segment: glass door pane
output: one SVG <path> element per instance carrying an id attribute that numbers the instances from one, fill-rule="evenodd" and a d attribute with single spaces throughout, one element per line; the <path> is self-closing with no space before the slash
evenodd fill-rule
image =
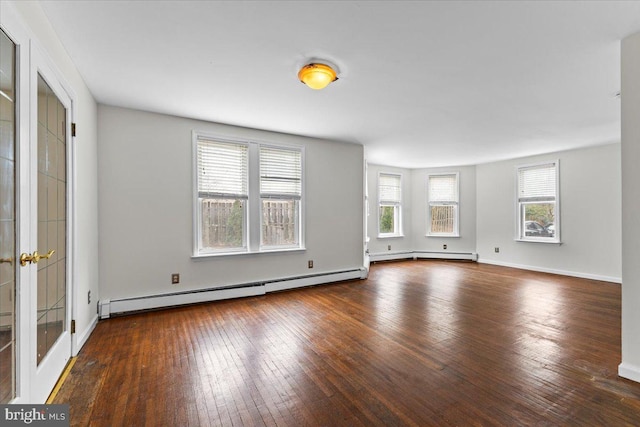
<path id="1" fill-rule="evenodd" d="M 15 361 L 16 337 L 15 331 L 16 319 L 15 313 L 16 265 L 16 226 L 15 173 L 16 169 L 15 154 L 15 97 L 16 93 L 15 72 L 15 45 L 1 29 L 0 32 L 0 403 L 6 403 L 15 397 L 15 381 L 16 365 Z"/>
<path id="2" fill-rule="evenodd" d="M 37 132 L 38 142 L 38 176 L 37 180 L 38 232 L 38 248 L 40 255 L 52 254 L 48 259 L 41 259 L 37 264 L 37 363 L 39 364 L 65 330 L 66 320 L 66 168 L 66 109 L 43 78 L 38 74 L 38 128 Z"/>

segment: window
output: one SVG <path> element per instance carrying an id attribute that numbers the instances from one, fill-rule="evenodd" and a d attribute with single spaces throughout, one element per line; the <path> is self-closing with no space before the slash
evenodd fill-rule
<path id="1" fill-rule="evenodd" d="M 267 251 L 302 248 L 302 174 L 303 154 L 301 149 L 268 145 L 252 142 L 230 141 L 194 133 L 196 160 L 196 207 L 194 256 Z"/>
<path id="2" fill-rule="evenodd" d="M 379 226 L 378 237 L 394 237 L 402 235 L 401 226 L 401 175 L 380 173 L 378 179 L 379 216 Z"/>
<path id="3" fill-rule="evenodd" d="M 518 240 L 545 242 L 559 242 L 559 203 L 558 196 L 559 180 L 558 161 L 555 162 L 518 167 L 517 175 L 518 231 Z"/>
<path id="4" fill-rule="evenodd" d="M 427 235 L 432 236 L 459 237 L 458 219 L 459 191 L 458 180 L 459 182 L 459 173 L 451 173 L 449 174 L 432 174 L 428 176 L 427 190 L 428 192 L 428 224 Z"/>
<path id="5" fill-rule="evenodd" d="M 260 146 L 260 194 L 262 215 L 261 226 L 261 247 L 295 247 L 299 245 L 300 223 L 300 208 L 302 172 L 301 152 L 287 149 Z"/>
<path id="6" fill-rule="evenodd" d="M 198 248 L 198 253 L 209 252 L 234 251 L 247 250 L 247 229 L 248 181 L 248 146 L 244 144 L 224 142 L 209 140 L 199 137 L 197 147 L 198 212 L 200 212 Z"/>

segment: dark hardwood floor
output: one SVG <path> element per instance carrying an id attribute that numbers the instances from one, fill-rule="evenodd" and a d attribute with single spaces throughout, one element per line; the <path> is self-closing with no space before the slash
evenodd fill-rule
<path id="1" fill-rule="evenodd" d="M 472 263 L 427 261 L 408 261 L 373 265 L 369 279 L 114 318 L 99 323 L 53 403 L 70 403 L 72 425 L 119 426 L 360 426 L 575 425 L 606 426 L 640 425 L 640 384 L 616 377 L 620 356 L 621 285 Z"/>

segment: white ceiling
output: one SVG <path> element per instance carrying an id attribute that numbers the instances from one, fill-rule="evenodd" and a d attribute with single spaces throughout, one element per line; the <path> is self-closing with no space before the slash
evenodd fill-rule
<path id="1" fill-rule="evenodd" d="M 262 129 L 346 141 L 365 145 L 367 159 L 372 163 L 413 168 L 469 164 L 620 141 L 620 100 L 615 95 L 620 89 L 620 39 L 640 30 L 640 1 L 505 2 L 293 1 L 216 2 L 208 1 L 55 1 L 40 2 L 52 25 L 99 103 Z M 339 80 L 322 91 L 312 91 L 297 80 L 297 70 L 310 58 L 324 58 L 339 66 Z"/>

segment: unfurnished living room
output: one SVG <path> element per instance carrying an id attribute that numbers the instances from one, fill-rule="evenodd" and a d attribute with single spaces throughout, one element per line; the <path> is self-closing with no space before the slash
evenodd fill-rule
<path id="1" fill-rule="evenodd" d="M 0 1 L 0 422 L 38 425 L 41 414 L 73 426 L 406 426 L 640 425 L 640 77 L 640 1 Z"/>

